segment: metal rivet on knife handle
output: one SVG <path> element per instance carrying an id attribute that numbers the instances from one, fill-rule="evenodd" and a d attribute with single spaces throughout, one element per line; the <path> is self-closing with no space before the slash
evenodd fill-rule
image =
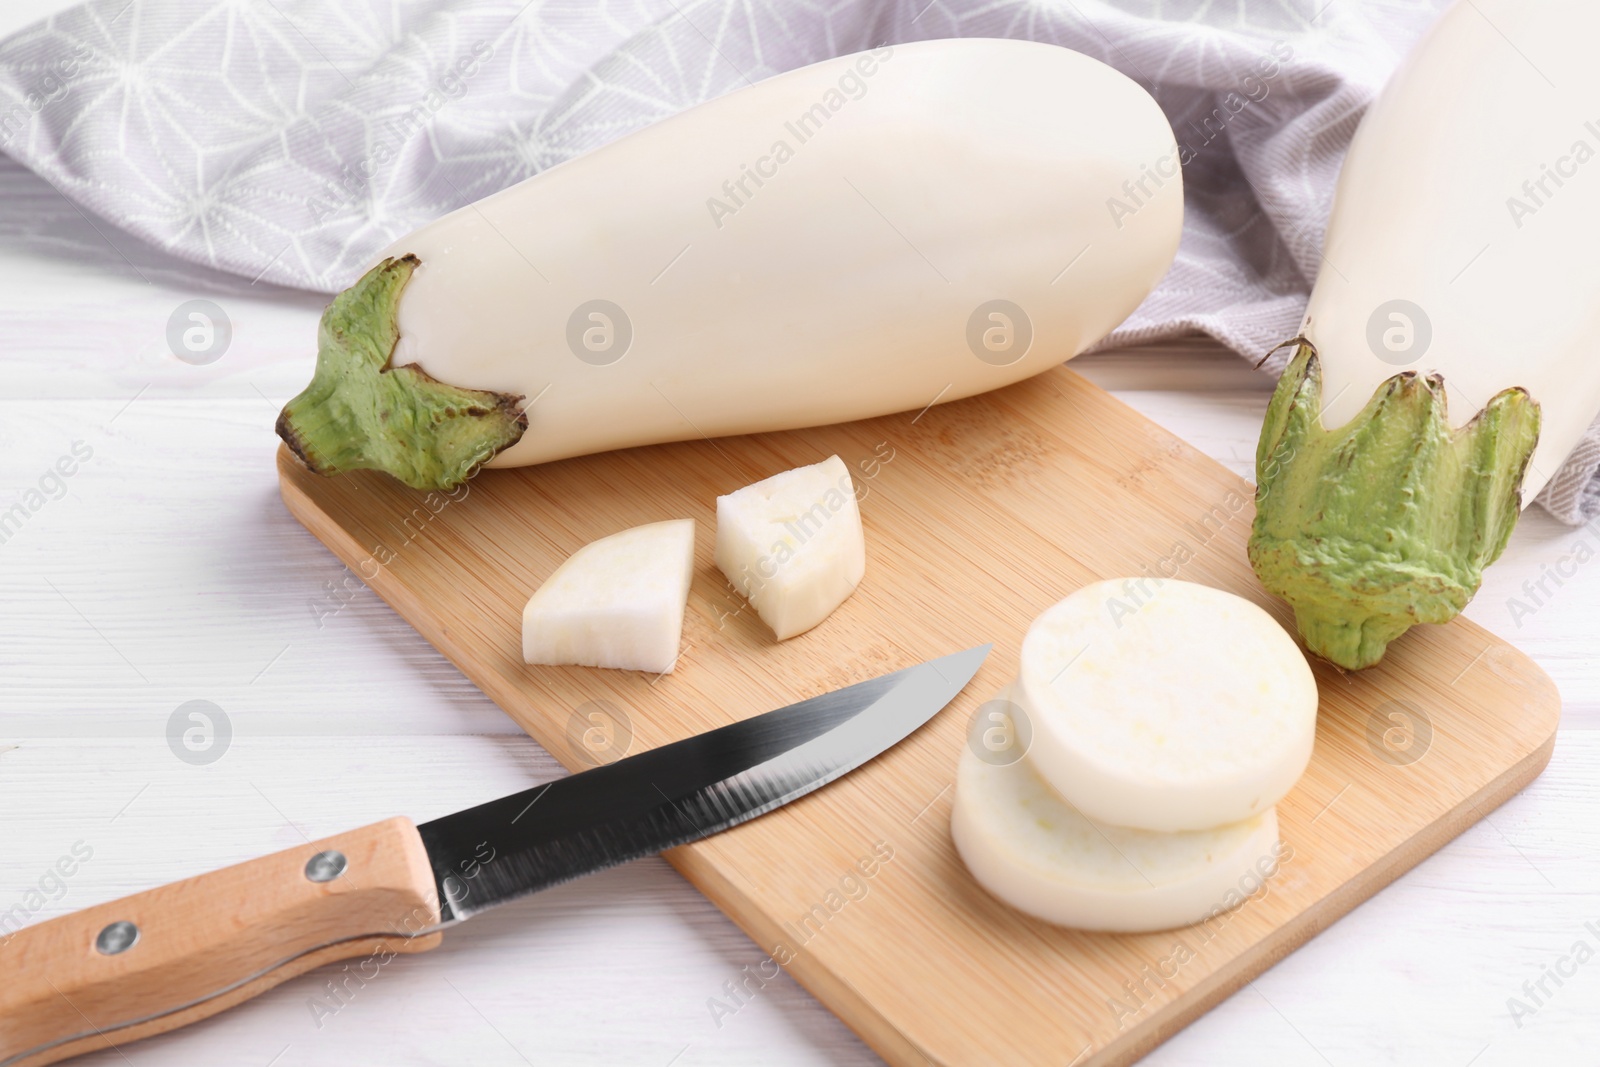
<path id="1" fill-rule="evenodd" d="M 0 948 L 0 1064 L 42 1066 L 173 1029 L 220 1012 L 241 1000 L 329 962 L 425 951 L 441 942 L 438 932 L 421 933 L 441 923 L 429 858 L 413 823 L 396 818 L 27 926 L 11 933 Z M 318 884 L 309 879 L 334 870 L 346 871 L 332 883 Z M 393 929 L 404 916 L 404 932 Z"/>
<path id="2" fill-rule="evenodd" d="M 105 926 L 96 937 L 94 944 L 96 951 L 103 955 L 111 956 L 119 954 L 129 949 L 137 942 L 140 932 L 137 926 L 129 921 L 116 921 Z"/>
<path id="3" fill-rule="evenodd" d="M 304 869 L 305 876 L 310 882 L 321 883 L 330 882 L 340 877 L 347 870 L 348 862 L 346 856 L 341 852 L 334 850 L 318 852 L 308 860 Z"/>

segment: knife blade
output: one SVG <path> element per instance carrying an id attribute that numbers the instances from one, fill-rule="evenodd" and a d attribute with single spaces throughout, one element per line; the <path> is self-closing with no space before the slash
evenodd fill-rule
<path id="1" fill-rule="evenodd" d="M 418 827 L 433 868 L 445 923 L 463 919 L 495 904 L 726 829 L 786 803 L 833 780 L 895 744 L 949 703 L 977 670 L 991 646 L 982 646 L 869 680 L 449 815 Z"/>
<path id="2" fill-rule="evenodd" d="M 499 903 L 731 828 L 816 790 L 894 746 L 945 707 L 975 675 L 992 646 L 984 645 L 871 679 L 414 826 L 402 817 L 23 928 L 0 941 L 0 1067 L 35 1067 L 173 1029 L 212 1015 L 323 963 L 366 956 L 382 960 L 435 947 L 445 929 Z"/>

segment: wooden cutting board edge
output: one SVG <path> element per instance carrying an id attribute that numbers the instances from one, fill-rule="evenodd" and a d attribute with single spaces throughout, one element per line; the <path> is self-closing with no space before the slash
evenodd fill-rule
<path id="1" fill-rule="evenodd" d="M 1559 716 L 1553 716 L 1549 734 L 1542 743 L 1473 795 L 1463 798 L 1448 814 L 1437 819 L 1314 905 L 1239 956 L 1180 1001 L 1156 1012 L 1153 1017 L 1088 1060 L 1066 1060 L 1067 1067 L 1128 1067 L 1148 1054 L 1449 842 L 1521 791 L 1541 774 L 1553 755 Z M 891 1065 L 936 1064 L 947 1067 L 873 1008 L 870 1001 L 850 984 L 817 963 L 809 953 L 800 953 L 784 969 Z M 690 846 L 663 854 L 671 864 L 760 946 L 781 942 L 787 936 L 737 881 L 726 877 Z"/>
<path id="2" fill-rule="evenodd" d="M 1099 1055 L 1074 1067 L 1123 1067 L 1133 1064 L 1376 894 L 1525 788 L 1544 771 L 1554 750 L 1556 735 L 1554 726 L 1545 742 L 1471 797 L 1465 799 L 1447 815 L 1432 822 L 1405 843 L 1343 883 L 1324 899 L 1275 931 L 1273 935 L 1230 961 L 1230 965 L 1212 976 L 1203 988 L 1155 1019 L 1147 1032 L 1130 1034 L 1127 1044 L 1114 1042 Z"/>
<path id="3" fill-rule="evenodd" d="M 1547 765 L 1554 749 L 1559 712 L 1559 698 L 1554 699 L 1548 737 L 1504 772 L 1309 908 L 1218 970 L 1196 989 L 1084 1061 L 1070 1061 L 1074 1067 L 1112 1067 L 1134 1063 L 1432 853 L 1528 785 Z M 864 995 L 803 952 L 784 969 L 832 1010 L 870 1046 L 892 1064 L 925 1064 L 939 1062 L 875 1008 Z M 664 854 L 670 863 L 760 945 L 770 945 L 782 936 L 778 927 L 737 880 L 726 877 L 691 844 Z M 499 692 L 492 675 L 481 678 L 448 628 L 418 623 L 429 617 L 402 582 L 392 580 L 384 567 L 366 583 L 496 703 L 505 706 L 516 694 Z M 286 447 L 279 446 L 280 493 L 289 512 L 354 571 L 369 554 L 343 527 L 329 520 L 290 475 L 304 471 Z M 530 730 L 541 743 L 571 767 L 574 755 L 560 733 Z M 1543 682 L 1554 696 L 1554 684 L 1520 651 L 1510 649 Z M 1240 491 L 1254 495 L 1248 483 L 1238 478 Z"/>

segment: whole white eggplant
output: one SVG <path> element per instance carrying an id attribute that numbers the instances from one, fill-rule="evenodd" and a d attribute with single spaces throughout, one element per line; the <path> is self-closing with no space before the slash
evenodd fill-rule
<path id="1" fill-rule="evenodd" d="M 1348 669 L 1369 666 L 1412 624 L 1446 622 L 1463 608 L 1506 543 L 1522 507 L 1537 495 L 1600 412 L 1600 362 L 1592 348 L 1600 327 L 1600 67 L 1592 54 L 1600 33 L 1600 7 L 1591 0 L 1463 0 L 1443 14 L 1365 115 L 1343 165 L 1319 272 L 1296 351 L 1270 404 L 1257 453 L 1257 511 L 1249 556 L 1264 585 L 1294 605 L 1299 629 L 1311 650 Z"/>
<path id="2" fill-rule="evenodd" d="M 450 487 L 482 465 L 517 466 L 645 443 L 802 427 L 922 408 L 1016 382 L 1075 355 L 1124 320 L 1163 275 L 1178 248 L 1182 214 L 1181 174 L 1173 133 L 1156 103 L 1132 81 L 1104 64 L 1057 46 L 971 38 L 887 47 L 790 71 L 690 109 L 441 218 L 401 240 L 324 314 L 316 378 L 282 413 L 278 431 L 311 468 L 324 473 L 377 467 L 418 488 Z"/>

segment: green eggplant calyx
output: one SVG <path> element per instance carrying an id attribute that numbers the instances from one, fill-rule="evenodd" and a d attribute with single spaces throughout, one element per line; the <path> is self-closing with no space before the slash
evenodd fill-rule
<path id="1" fill-rule="evenodd" d="M 1280 379 L 1268 408 L 1256 457 L 1256 513 L 1247 554 L 1263 585 L 1294 607 L 1298 629 L 1310 650 L 1344 668 L 1359 669 L 1378 663 L 1393 640 L 1417 623 L 1443 623 L 1458 614 L 1478 589 L 1484 568 L 1501 555 L 1521 510 L 1521 485 L 1539 435 L 1540 407 L 1523 388 L 1509 388 L 1496 395 L 1465 427 L 1450 429 L 1443 378 L 1406 371 L 1384 381 L 1356 418 L 1335 431 L 1321 422 L 1322 373 L 1315 347 L 1303 341 Z"/>
<path id="2" fill-rule="evenodd" d="M 309 469 L 325 476 L 356 469 L 381 469 L 413 489 L 449 489 L 468 479 L 481 465 L 520 439 L 529 424 L 521 406 L 523 396 L 457 387 L 436 380 L 415 364 L 393 367 L 390 361 L 400 335 L 396 320 L 399 299 L 420 261 L 413 255 L 385 259 L 333 300 L 320 319 L 317 366 L 309 386 L 285 405 L 275 425 L 279 435 Z"/>

